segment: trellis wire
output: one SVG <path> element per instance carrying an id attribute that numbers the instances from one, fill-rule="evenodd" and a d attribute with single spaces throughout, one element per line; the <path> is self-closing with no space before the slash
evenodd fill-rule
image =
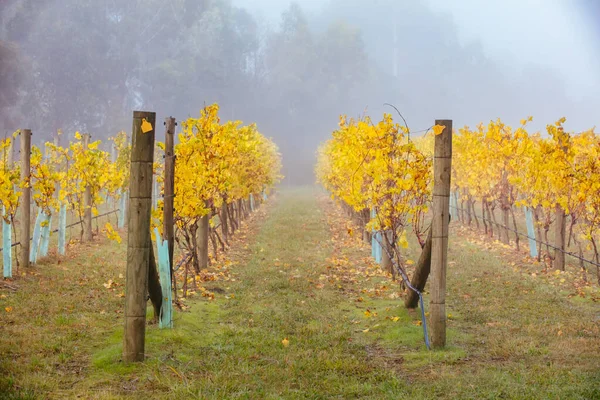
<path id="1" fill-rule="evenodd" d="M 533 238 L 526 234 L 521 233 L 519 231 L 503 225 L 499 223 L 488 219 L 482 216 L 475 216 L 475 217 L 501 228 L 505 229 L 530 240 L 533 240 L 541 244 L 570 256 L 584 262 L 597 267 L 600 267 L 600 264 L 594 261 L 586 259 L 576 254 L 559 248 L 549 243 L 544 242 L 540 239 Z M 463 208 L 450 205 L 450 207 L 463 212 L 470 212 Z"/>
<path id="2" fill-rule="evenodd" d="M 424 335 L 424 339 L 427 349 L 431 350 L 429 339 L 427 326 L 424 308 L 424 304 L 422 294 L 419 290 L 412 286 L 404 270 L 400 267 L 396 261 L 395 257 L 390 253 L 387 247 L 383 245 L 379 239 L 376 240 L 389 257 L 393 266 L 401 276 L 404 283 L 407 287 L 413 291 L 418 295 L 421 311 L 421 316 Z M 381 231 L 382 235 L 380 236 L 385 236 Z"/>
<path id="3" fill-rule="evenodd" d="M 120 211 L 120 209 L 116 209 L 93 217 L 92 219 L 95 220 L 100 218 L 106 216 L 116 213 Z M 68 225 L 64 228 L 70 228 L 79 225 L 83 223 L 83 220 L 79 220 L 79 221 Z M 21 244 L 21 242 L 16 242 L 11 245 L 11 248 L 22 245 Z M 60 230 L 59 229 L 55 229 L 50 232 L 52 233 L 56 233 Z M 0 252 L 2 252 L 4 248 L 0 248 Z M 34 240 L 31 236 L 30 241 Z"/>

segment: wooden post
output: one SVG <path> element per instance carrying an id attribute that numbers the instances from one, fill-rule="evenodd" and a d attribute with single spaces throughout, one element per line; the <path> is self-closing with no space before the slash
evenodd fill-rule
<path id="1" fill-rule="evenodd" d="M 59 229 L 58 230 L 59 237 L 58 240 L 58 255 L 65 255 L 65 237 L 61 237 L 65 232 L 66 226 L 63 226 L 62 222 L 63 206 L 66 214 L 66 205 L 62 204 L 60 200 L 60 194 L 61 186 L 59 182 L 56 182 L 55 189 L 55 194 L 59 205 L 58 224 Z M 60 138 L 59 131 L 54 133 L 53 143 L 55 147 L 60 147 Z M 57 167 L 61 168 L 60 161 Z"/>
<path id="2" fill-rule="evenodd" d="M 561 206 L 557 204 L 556 206 L 555 239 L 555 248 L 553 266 L 556 270 L 565 271 L 565 250 L 566 242 L 565 238 L 566 234 L 566 214 L 564 210 Z"/>
<path id="3" fill-rule="evenodd" d="M 431 279 L 431 298 L 430 303 L 431 325 L 431 340 L 433 348 L 443 348 L 446 343 L 446 315 L 445 306 L 448 239 L 449 211 L 449 201 L 451 178 L 452 144 L 452 120 L 436 120 L 435 124 L 446 127 L 442 133 L 435 137 L 434 168 L 433 207 L 432 234 Z"/>
<path id="4" fill-rule="evenodd" d="M 360 216 L 361 216 L 360 225 L 362 232 L 363 241 L 368 244 L 371 243 L 371 231 L 366 229 L 366 225 L 370 222 L 370 211 L 367 207 L 361 211 Z"/>
<path id="5" fill-rule="evenodd" d="M 126 276 L 125 305 L 125 321 L 123 353 L 123 361 L 128 362 L 143 361 L 145 350 L 145 334 L 148 281 L 148 271 L 151 244 L 150 227 L 152 200 L 152 186 L 155 132 L 154 127 L 156 114 L 152 112 L 133 111 L 133 117 L 129 196 L 127 265 Z M 151 129 L 143 134 L 142 127 L 142 121 L 151 124 Z"/>
<path id="6" fill-rule="evenodd" d="M 3 253 L 3 278 L 12 278 L 12 248 L 11 225 L 12 221 L 8 218 L 8 214 L 4 206 L 2 207 L 3 216 L 7 218 L 2 220 L 2 246 L 4 250 Z M 15 141 L 12 137 L 9 140 L 10 145 L 8 149 L 8 155 L 4 149 L 4 158 L 6 161 L 6 167 L 9 171 L 13 169 Z"/>
<path id="7" fill-rule="evenodd" d="M 84 205 L 83 222 L 83 240 L 86 242 L 90 242 L 93 240 L 92 223 L 92 202 L 91 187 L 86 184 L 83 201 Z M 88 148 L 91 136 L 88 132 L 82 135 L 83 141 L 83 147 L 84 151 L 88 151 Z"/>
<path id="8" fill-rule="evenodd" d="M 21 262 L 21 266 L 25 268 L 29 267 L 30 239 L 31 200 L 31 188 L 29 184 L 31 176 L 30 166 L 31 144 L 31 130 L 27 129 L 22 129 L 20 133 L 21 137 L 21 182 L 28 182 L 27 186 L 22 189 L 22 195 L 20 200 L 21 204 L 20 224 Z"/>
<path id="9" fill-rule="evenodd" d="M 164 187 L 163 222 L 163 235 L 168 244 L 170 272 L 173 280 L 173 263 L 174 241 L 174 182 L 175 166 L 174 137 L 176 124 L 176 120 L 172 116 L 165 119 L 164 124 L 166 128 L 165 135 Z"/>

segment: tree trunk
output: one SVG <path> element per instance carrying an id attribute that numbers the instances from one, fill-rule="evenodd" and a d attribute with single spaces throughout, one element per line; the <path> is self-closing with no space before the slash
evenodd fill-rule
<path id="1" fill-rule="evenodd" d="M 500 226 L 497 221 L 495 213 L 495 206 L 492 204 L 490 208 L 490 212 L 492 217 L 493 224 L 495 225 L 498 239 L 500 239 L 500 237 L 502 234 L 502 230 Z"/>
<path id="2" fill-rule="evenodd" d="M 486 219 L 485 204 L 485 200 L 482 200 L 481 205 L 482 217 L 482 221 L 484 226 L 485 234 L 488 235 L 488 225 Z"/>
<path id="3" fill-rule="evenodd" d="M 537 259 L 539 263 L 541 261 L 542 253 L 542 242 L 541 240 L 542 236 L 541 227 L 539 223 L 539 217 L 538 213 L 539 209 L 539 206 L 533 209 L 533 213 L 537 234 L 537 239 L 538 255 Z"/>
<path id="4" fill-rule="evenodd" d="M 489 203 L 486 199 L 485 206 L 487 212 L 487 216 L 489 224 L 489 234 L 490 238 L 493 238 L 494 236 L 494 221 L 490 207 Z"/>
<path id="5" fill-rule="evenodd" d="M 195 273 L 198 274 L 200 273 L 199 257 L 198 256 L 197 235 L 198 227 L 197 223 L 190 226 L 190 235 L 189 242 L 190 248 L 192 255 L 192 263 Z"/>
<path id="6" fill-rule="evenodd" d="M 411 285 L 421 292 L 424 290 L 428 277 L 430 273 L 431 263 L 432 230 L 430 228 L 428 235 L 417 264 L 415 271 L 411 280 Z M 419 296 L 415 292 L 409 289 L 407 297 L 405 299 L 405 308 L 416 308 L 418 305 Z"/>
<path id="7" fill-rule="evenodd" d="M 518 229 L 515 216 L 513 207 L 511 207 L 510 210 L 512 216 L 514 233 L 515 233 L 515 240 L 516 250 L 519 251 L 520 249 L 520 238 L 518 233 Z"/>
<path id="8" fill-rule="evenodd" d="M 481 228 L 480 227 L 479 221 L 477 216 L 476 213 L 475 206 L 476 202 L 472 200 L 470 202 L 471 205 L 473 218 L 476 224 L 477 229 Z"/>
<path id="9" fill-rule="evenodd" d="M 467 205 L 467 223 L 470 227 L 472 223 L 472 213 L 471 209 L 472 209 L 471 205 L 471 201 L 468 197 L 466 201 Z"/>
<path id="10" fill-rule="evenodd" d="M 220 219 L 221 226 L 223 237 L 224 243 L 228 243 L 229 234 L 228 221 L 228 208 L 226 202 L 224 201 L 221 212 Z"/>
<path id="11" fill-rule="evenodd" d="M 234 203 L 232 203 L 227 207 L 229 208 L 228 213 L 229 220 L 230 232 L 231 236 L 234 236 L 233 235 L 237 229 L 238 228 L 235 216 L 235 212 L 236 212 Z"/>
<path id="12" fill-rule="evenodd" d="M 199 268 L 202 269 L 208 269 L 208 263 L 209 259 L 208 255 L 209 247 L 209 214 L 203 216 L 200 220 L 197 238 L 198 238 Z"/>
<path id="13" fill-rule="evenodd" d="M 594 255 L 594 259 L 596 264 L 597 276 L 598 283 L 600 286 L 600 256 L 597 245 L 593 237 L 592 236 L 591 242 L 593 246 Z"/>
<path id="14" fill-rule="evenodd" d="M 157 322 L 160 317 L 160 313 L 162 305 L 162 293 L 156 261 L 153 246 L 150 242 L 149 258 L 148 281 L 148 291 L 151 302 L 153 306 L 154 312 L 154 321 Z"/>
<path id="15" fill-rule="evenodd" d="M 216 236 L 217 235 L 216 231 L 211 228 L 210 231 L 210 240 L 212 244 L 213 250 L 214 259 L 217 260 L 218 260 L 218 250 Z"/>
<path id="16" fill-rule="evenodd" d="M 386 271 L 392 274 L 393 279 L 395 279 L 395 269 L 393 265 L 393 261 L 391 257 L 395 256 L 394 255 L 394 251 L 393 246 L 391 243 L 393 234 L 389 230 L 383 232 L 382 239 L 382 250 L 383 248 L 382 255 L 382 268 Z"/>
<path id="17" fill-rule="evenodd" d="M 565 212 L 563 208 L 557 204 L 556 207 L 556 216 L 555 237 L 555 241 L 554 246 L 556 247 L 555 251 L 553 267 L 558 270 L 563 271 L 565 270 L 565 247 L 566 219 Z"/>
<path id="18" fill-rule="evenodd" d="M 573 229 L 576 223 L 577 222 L 575 213 L 571 213 L 570 216 L 569 233 L 567 243 L 567 248 L 571 245 L 571 241 L 573 237 Z"/>
<path id="19" fill-rule="evenodd" d="M 241 223 L 244 218 L 243 204 L 243 200 L 242 199 L 238 199 L 237 204 L 238 211 L 237 214 L 237 221 L 238 229 L 241 225 Z"/>
<path id="20" fill-rule="evenodd" d="M 501 209 L 502 210 L 503 226 L 501 231 L 502 235 L 501 238 L 501 242 L 505 244 L 510 244 L 509 233 L 508 227 L 509 225 L 509 208 L 506 206 L 502 206 Z"/>

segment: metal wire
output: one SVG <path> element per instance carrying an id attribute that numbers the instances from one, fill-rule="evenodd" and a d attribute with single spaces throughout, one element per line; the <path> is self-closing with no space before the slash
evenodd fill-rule
<path id="1" fill-rule="evenodd" d="M 391 261 L 392 265 L 400 275 L 405 285 L 410 289 L 415 292 L 418 296 L 421 310 L 422 326 L 423 326 L 424 338 L 425 343 L 428 350 L 431 350 L 428 333 L 427 325 L 425 316 L 424 305 L 422 294 L 419 290 L 412 286 L 404 270 L 400 267 L 396 261 L 394 256 L 389 252 L 388 248 L 381 243 L 376 237 L 375 240 L 385 251 Z M 382 237 L 384 236 L 384 232 L 380 231 L 382 233 Z"/>
<path id="2" fill-rule="evenodd" d="M 536 242 L 558 251 L 589 264 L 600 268 L 600 264 L 591 260 L 586 259 L 576 254 L 559 248 L 549 243 L 531 237 L 516 230 L 498 223 L 494 221 L 488 219 L 482 216 L 473 216 L 491 224 L 492 224 L 512 232 L 520 236 Z M 457 207 L 450 205 L 450 208 L 465 212 L 470 212 L 463 208 Z"/>
<path id="3" fill-rule="evenodd" d="M 92 220 L 95 220 L 100 218 L 106 216 L 116 213 L 120 211 L 120 209 L 116 209 L 93 217 Z M 83 219 L 79 221 L 68 225 L 64 228 L 70 228 L 79 225 L 83 223 Z M 21 242 L 16 242 L 11 245 L 11 248 L 22 245 L 21 244 Z M 55 229 L 51 231 L 51 233 L 55 233 L 59 232 L 59 229 Z M 29 241 L 33 241 L 33 237 L 30 237 Z M 0 248 L 0 252 L 2 252 L 4 248 Z"/>

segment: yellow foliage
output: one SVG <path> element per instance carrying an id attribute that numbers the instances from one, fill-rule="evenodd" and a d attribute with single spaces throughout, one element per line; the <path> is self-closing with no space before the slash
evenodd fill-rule
<path id="1" fill-rule="evenodd" d="M 406 226 L 411 225 L 418 236 L 422 230 L 423 219 L 431 198 L 432 158 L 418 148 L 414 141 L 409 140 L 409 132 L 393 121 L 391 115 L 385 114 L 379 123 L 374 124 L 369 117 L 357 120 L 340 117 L 339 129 L 332 133 L 332 138 L 319 148 L 316 171 L 317 179 L 331 194 L 332 198 L 339 199 L 359 212 L 366 210 L 374 210 L 376 215 L 367 225 L 368 229 L 383 230 L 391 230 L 403 247 L 406 241 Z"/>
<path id="2" fill-rule="evenodd" d="M 108 221 L 105 225 L 105 229 L 106 235 L 108 239 L 113 240 L 120 244 L 122 240 L 118 232 L 114 230 L 112 226 Z"/>

